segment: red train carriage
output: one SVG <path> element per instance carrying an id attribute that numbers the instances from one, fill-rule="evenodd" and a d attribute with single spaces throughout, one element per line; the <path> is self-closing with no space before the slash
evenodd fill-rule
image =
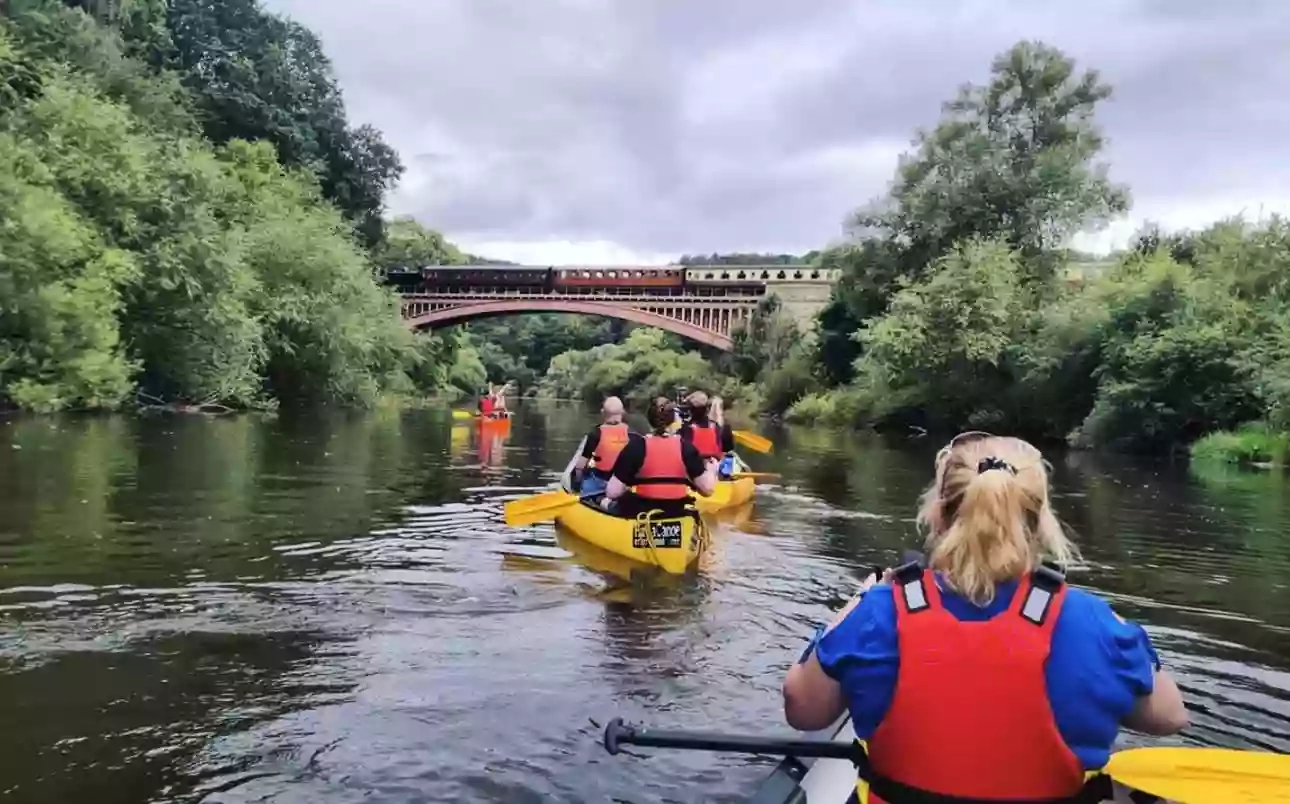
<path id="1" fill-rule="evenodd" d="M 567 293 L 615 292 L 620 293 L 670 294 L 680 293 L 684 285 L 685 269 L 679 266 L 650 267 L 636 266 L 569 266 L 553 268 L 553 287 Z"/>

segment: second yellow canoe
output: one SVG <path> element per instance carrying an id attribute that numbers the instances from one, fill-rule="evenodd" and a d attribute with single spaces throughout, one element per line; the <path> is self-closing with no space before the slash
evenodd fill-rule
<path id="1" fill-rule="evenodd" d="M 714 502 L 707 498 L 696 496 L 696 506 L 700 512 L 712 512 L 743 505 L 753 498 L 756 486 L 755 478 L 744 477 L 731 480 L 719 480 L 717 485 L 728 487 L 729 491 L 728 499 L 723 498 L 720 503 Z"/>
<path id="2" fill-rule="evenodd" d="M 577 503 L 563 510 L 557 517 L 557 522 L 575 536 L 597 547 L 640 564 L 657 566 L 667 573 L 682 574 L 695 563 L 704 546 L 712 538 L 707 526 L 698 516 L 686 516 L 675 518 L 630 519 L 611 515 L 588 503 Z"/>

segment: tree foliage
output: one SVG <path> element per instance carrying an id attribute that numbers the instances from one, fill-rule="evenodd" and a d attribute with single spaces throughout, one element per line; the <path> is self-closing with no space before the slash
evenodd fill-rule
<path id="1" fill-rule="evenodd" d="M 820 262 L 845 274 L 821 320 L 821 363 L 828 379 L 847 382 L 861 343 L 850 337 L 867 319 L 882 313 L 903 279 L 923 279 L 958 244 L 977 238 L 1002 241 L 1018 251 L 1028 279 L 1044 287 L 1056 271 L 1054 253 L 1073 233 L 1099 225 L 1128 207 L 1128 190 L 1109 181 L 1106 165 L 1096 161 L 1105 141 L 1094 121 L 1095 108 L 1112 93 L 1095 71 L 1078 72 L 1074 62 L 1055 49 L 1040 43 L 1021 42 L 995 59 L 988 84 L 967 84 L 944 107 L 942 118 L 934 128 L 917 134 L 914 151 L 903 156 L 888 196 L 859 210 L 852 219 L 855 241 L 824 251 Z"/>
<path id="2" fill-rule="evenodd" d="M 1240 220 L 1222 221 L 1202 231 L 1167 234 L 1149 225 L 1128 251 L 1098 264 L 1067 249 L 1071 235 L 1099 225 L 1128 208 L 1128 191 L 1109 180 L 1093 111 L 1111 92 L 1094 71 L 1080 72 L 1064 54 L 1043 44 L 1022 42 L 995 59 L 988 84 L 964 86 L 933 130 L 918 134 L 915 151 L 902 159 L 889 195 L 854 215 L 854 239 L 820 253 L 818 263 L 844 272 L 819 320 L 818 372 L 833 391 L 803 394 L 789 415 L 944 430 L 990 428 L 1087 444 L 1156 451 L 1256 419 L 1280 431 L 1290 429 L 1290 227 L 1277 217 L 1253 225 Z"/>
<path id="3" fill-rule="evenodd" d="M 315 169 L 284 165 L 269 137 L 252 142 L 230 135 L 218 147 L 205 139 L 190 110 L 198 106 L 172 73 L 156 71 L 129 56 L 119 36 L 80 12 L 37 0 L 18 0 L 0 30 L 0 222 L 0 402 L 40 410 L 116 407 L 138 392 L 150 400 L 258 405 L 282 401 L 369 404 L 382 394 L 412 390 L 409 372 L 423 378 L 423 353 L 400 320 L 396 298 L 373 281 L 371 260 L 340 211 L 329 203 Z M 146 3 L 95 4 L 95 14 L 145 30 L 159 6 Z"/>

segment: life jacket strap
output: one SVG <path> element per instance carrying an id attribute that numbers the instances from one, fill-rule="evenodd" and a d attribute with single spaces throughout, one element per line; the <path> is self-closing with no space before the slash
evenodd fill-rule
<path id="1" fill-rule="evenodd" d="M 887 804 L 1098 804 L 1113 797 L 1112 779 L 1100 773 L 1092 775 L 1078 792 L 1072 795 L 1054 798 L 1016 799 L 1001 800 L 956 796 L 920 789 L 874 773 L 867 752 L 863 744 L 857 739 L 852 761 L 857 770 L 859 778 L 866 783 L 871 793 Z M 1135 804 L 1153 804 L 1161 800 L 1152 796 L 1141 801 L 1135 800 Z"/>
<path id="2" fill-rule="evenodd" d="M 691 485 L 691 481 L 687 478 L 659 477 L 652 477 L 648 478 L 639 478 L 634 481 L 632 485 Z"/>

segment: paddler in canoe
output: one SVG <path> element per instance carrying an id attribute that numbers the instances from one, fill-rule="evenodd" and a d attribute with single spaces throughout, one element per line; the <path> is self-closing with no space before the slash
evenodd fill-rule
<path id="1" fill-rule="evenodd" d="M 715 465 L 719 482 L 730 487 L 728 494 L 723 495 L 724 504 L 718 505 L 701 499 L 696 503 L 701 511 L 714 511 L 743 505 L 754 497 L 756 482 L 752 477 L 734 478 L 734 474 L 747 470 L 747 466 L 741 461 L 735 452 L 735 439 L 733 431 L 724 419 L 722 399 L 715 396 L 710 399 L 704 391 L 696 391 L 686 397 L 685 403 L 689 411 L 688 422 L 679 429 L 680 438 L 693 444 L 705 460 Z"/>
<path id="2" fill-rule="evenodd" d="M 1078 556 L 1050 507 L 1046 464 L 1038 449 L 1022 440 L 969 431 L 955 438 L 937 454 L 934 481 L 924 495 L 918 521 L 928 532 L 928 570 L 913 562 L 874 580 L 827 625 L 820 628 L 783 683 L 784 706 L 787 723 L 800 730 L 824 729 L 848 712 L 857 737 L 866 741 L 873 782 L 858 784 L 857 801 L 896 803 L 962 800 L 1080 801 L 1087 773 L 1104 766 L 1121 727 L 1160 737 L 1180 731 L 1189 722 L 1179 690 L 1142 627 L 1119 617 L 1102 598 L 1067 585 L 1059 569 Z"/>
<path id="3" fill-rule="evenodd" d="M 675 418 L 675 403 L 666 397 L 657 397 L 651 402 L 646 417 L 652 432 L 644 436 L 633 434 L 617 457 L 601 503 L 603 509 L 619 516 L 634 517 L 646 511 L 659 510 L 666 516 L 682 515 L 691 501 L 691 491 L 703 497 L 711 496 L 717 483 L 715 464 L 707 463 L 693 445 L 668 429 Z"/>
<path id="4" fill-rule="evenodd" d="M 609 395 L 604 401 L 601 408 L 601 424 L 591 430 L 584 439 L 581 453 L 576 457 L 570 479 L 570 487 L 572 491 L 586 495 L 597 494 L 604 491 L 612 475 L 615 464 L 633 433 L 623 419 L 625 411 L 621 398 Z"/>

